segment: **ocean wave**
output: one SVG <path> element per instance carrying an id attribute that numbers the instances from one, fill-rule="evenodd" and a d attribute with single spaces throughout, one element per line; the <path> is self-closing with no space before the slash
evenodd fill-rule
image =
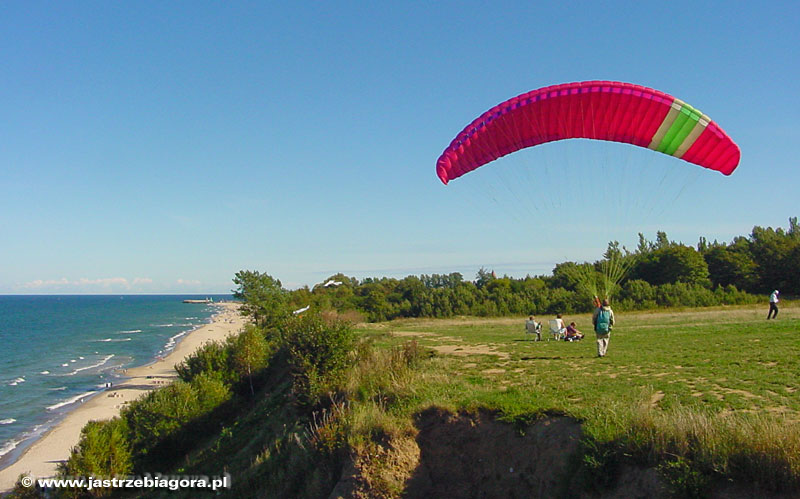
<path id="1" fill-rule="evenodd" d="M 4 456 L 16 448 L 17 446 L 22 440 L 11 440 L 4 443 L 0 448 L 0 457 Z"/>
<path id="2" fill-rule="evenodd" d="M 68 387 L 64 386 L 62 387 L 51 388 L 48 390 L 53 391 L 61 391 L 66 389 Z"/>
<path id="3" fill-rule="evenodd" d="M 98 392 L 94 391 L 90 391 L 70 398 L 53 405 L 46 407 L 47 410 L 50 411 L 75 403 L 84 398 L 88 396 L 93 395 Z"/>
<path id="4" fill-rule="evenodd" d="M 129 334 L 140 333 L 143 331 L 139 329 L 135 329 L 137 330 L 127 330 L 119 331 L 118 334 Z"/>
<path id="5" fill-rule="evenodd" d="M 40 374 L 45 375 L 51 374 L 50 373 L 50 371 L 44 370 L 46 371 L 41 371 Z"/>
<path id="6" fill-rule="evenodd" d="M 178 339 L 183 336 L 187 334 L 192 331 L 187 330 L 170 337 L 164 347 L 164 350 L 169 350 L 173 348 L 176 344 Z"/>
<path id="7" fill-rule="evenodd" d="M 10 382 L 9 385 L 10 386 L 16 386 L 20 383 L 26 382 L 25 381 L 24 377 L 18 377 Z"/>
<path id="8" fill-rule="evenodd" d="M 111 354 L 106 356 L 103 360 L 95 364 L 76 369 L 69 373 L 65 374 L 65 376 L 71 376 L 76 374 L 79 372 L 94 368 L 100 367 L 107 363 L 107 362 L 116 355 Z"/>
<path id="9" fill-rule="evenodd" d="M 167 324 L 151 324 L 151 327 L 174 327 L 175 324 L 171 323 Z"/>
<path id="10" fill-rule="evenodd" d="M 70 365 L 67 363 L 63 363 L 65 364 L 61 364 L 61 367 L 67 367 Z"/>
<path id="11" fill-rule="evenodd" d="M 16 422 L 16 420 L 12 418 L 6 418 L 8 419 L 4 419 L 0 420 L 0 425 L 7 425 Z"/>
<path id="12" fill-rule="evenodd" d="M 22 442 L 30 438 L 34 438 L 40 436 L 48 428 L 48 424 L 52 423 L 53 419 L 44 425 L 37 425 L 32 429 L 18 436 L 18 438 L 7 441 L 0 446 L 0 458 L 12 451 Z"/>
<path id="13" fill-rule="evenodd" d="M 121 338 L 117 339 L 109 338 L 104 338 L 106 339 L 95 340 L 93 341 L 100 342 L 118 342 L 131 341 L 132 338 Z"/>

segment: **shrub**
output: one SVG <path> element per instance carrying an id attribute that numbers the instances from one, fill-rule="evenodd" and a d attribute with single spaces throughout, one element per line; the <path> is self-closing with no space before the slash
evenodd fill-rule
<path id="1" fill-rule="evenodd" d="M 248 325 L 243 333 L 241 333 L 230 342 L 232 349 L 229 355 L 230 363 L 232 369 L 239 379 L 246 377 L 249 383 L 251 395 L 255 395 L 252 379 L 255 372 L 259 371 L 267 366 L 269 351 L 269 346 L 263 333 L 252 325 Z"/>
<path id="2" fill-rule="evenodd" d="M 4 497 L 7 499 L 39 499 L 46 497 L 43 491 L 37 483 L 34 483 L 34 486 L 30 487 L 23 485 L 22 479 L 25 478 L 30 477 L 30 471 L 19 475 L 12 490 Z M 63 493 L 68 491 L 62 489 Z"/>
<path id="3" fill-rule="evenodd" d="M 202 372 L 189 383 L 178 381 L 166 387 L 149 393 L 144 397 L 135 401 L 121 413 L 130 428 L 130 442 L 139 459 L 145 458 L 160 444 L 169 439 L 176 451 L 190 442 L 173 441 L 178 432 L 187 430 L 186 425 L 197 421 L 230 398 L 231 392 L 222 381 Z"/>
<path id="4" fill-rule="evenodd" d="M 295 392 L 301 402 L 313 404 L 318 400 L 320 395 L 335 381 L 349 364 L 349 355 L 354 346 L 355 336 L 351 326 L 347 323 L 338 320 L 328 323 L 316 314 L 305 314 L 304 316 L 288 321 L 283 332 L 283 340 L 289 355 L 289 361 L 293 371 Z"/>
<path id="5" fill-rule="evenodd" d="M 131 447 L 129 440 L 129 430 L 125 419 L 116 417 L 107 421 L 91 421 L 83 427 L 78 445 L 74 447 L 67 461 L 59 466 L 59 475 L 65 477 L 85 477 L 106 478 L 127 476 L 133 469 Z M 93 491 L 95 496 L 108 495 L 112 490 L 98 489 Z M 86 491 L 76 491 L 76 495 L 80 495 Z"/>
<path id="6" fill-rule="evenodd" d="M 194 378 L 203 373 L 213 377 L 217 377 L 222 380 L 231 381 L 232 375 L 229 368 L 229 364 L 230 346 L 229 342 L 224 343 L 218 342 L 209 342 L 200 347 L 196 351 L 183 361 L 174 367 L 177 372 L 180 379 L 186 382 L 191 382 Z"/>

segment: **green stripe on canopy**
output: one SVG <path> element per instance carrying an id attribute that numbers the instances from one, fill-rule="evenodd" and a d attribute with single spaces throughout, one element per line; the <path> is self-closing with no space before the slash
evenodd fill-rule
<path id="1" fill-rule="evenodd" d="M 658 150 L 659 146 L 679 113 L 680 106 L 676 106 L 676 102 L 673 102 L 667 114 L 659 127 L 652 137 L 651 142 L 648 146 L 649 149 Z"/>
<path id="2" fill-rule="evenodd" d="M 673 154 L 677 158 L 682 158 L 683 156 L 695 142 L 705 129 L 711 120 L 708 116 L 702 115 L 689 134 Z"/>
<path id="3" fill-rule="evenodd" d="M 700 119 L 702 114 L 691 106 L 685 103 L 681 102 L 680 116 L 675 121 L 666 135 L 659 149 L 666 154 L 673 155 L 691 132 Z"/>

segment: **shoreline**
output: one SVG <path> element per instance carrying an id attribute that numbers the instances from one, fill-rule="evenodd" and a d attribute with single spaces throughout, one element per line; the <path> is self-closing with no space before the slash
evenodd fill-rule
<path id="1" fill-rule="evenodd" d="M 245 326 L 245 318 L 238 314 L 239 303 L 225 302 L 218 305 L 221 309 L 212 316 L 212 321 L 185 334 L 167 355 L 150 361 L 143 365 L 127 369 L 123 374 L 124 378 L 119 384 L 99 393 L 66 414 L 64 418 L 35 441 L 12 463 L 0 470 L 0 494 L 10 492 L 21 473 L 28 473 L 35 478 L 47 478 L 55 475 L 59 463 L 68 459 L 72 447 L 78 444 L 82 427 L 91 420 L 106 420 L 118 415 L 125 404 L 152 390 L 166 385 L 178 378 L 174 366 L 193 353 L 206 342 L 222 340 L 227 336 L 237 333 Z"/>

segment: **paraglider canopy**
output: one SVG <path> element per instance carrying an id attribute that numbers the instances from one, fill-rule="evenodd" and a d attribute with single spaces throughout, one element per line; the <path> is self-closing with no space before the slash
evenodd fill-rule
<path id="1" fill-rule="evenodd" d="M 444 151 L 437 161 L 436 173 L 444 184 L 496 159 L 521 149 L 549 142 L 573 138 L 593 139 L 625 143 L 648 148 L 730 176 L 740 161 L 740 149 L 721 128 L 706 115 L 683 101 L 657 90 L 634 84 L 608 81 L 586 81 L 550 86 L 528 92 L 508 100 L 488 110 L 463 129 Z"/>

